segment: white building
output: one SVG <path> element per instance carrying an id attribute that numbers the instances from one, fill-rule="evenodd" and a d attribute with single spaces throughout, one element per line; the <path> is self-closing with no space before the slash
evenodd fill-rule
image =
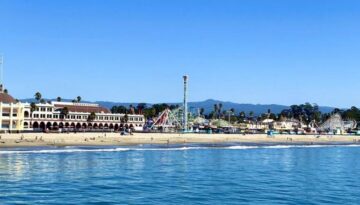
<path id="1" fill-rule="evenodd" d="M 18 102 L 4 90 L 2 85 L 0 85 L 0 131 L 3 132 L 9 132 L 20 131 L 24 130 L 25 123 L 24 119 L 24 115 L 27 104 L 25 104 Z"/>
<path id="2" fill-rule="evenodd" d="M 64 129 L 90 130 L 99 129 L 105 129 L 118 130 L 124 128 L 130 128 L 134 130 L 142 130 L 145 123 L 145 119 L 143 115 L 129 114 L 113 114 L 106 108 L 102 107 L 97 104 L 81 103 L 59 102 L 52 102 L 43 104 L 37 103 L 29 118 L 25 118 L 25 123 L 30 124 L 29 129 L 41 130 Z M 90 117 L 93 112 L 94 118 Z"/>

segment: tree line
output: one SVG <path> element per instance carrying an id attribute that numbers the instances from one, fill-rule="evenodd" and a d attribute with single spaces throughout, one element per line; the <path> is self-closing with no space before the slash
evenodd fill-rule
<path id="1" fill-rule="evenodd" d="M 289 119 L 295 119 L 307 124 L 312 123 L 310 122 L 323 123 L 334 114 L 339 114 L 345 120 L 351 120 L 360 121 L 360 109 L 354 106 L 349 109 L 343 109 L 335 108 L 331 113 L 322 113 L 317 104 L 306 103 L 297 105 L 292 105 L 287 109 L 282 110 L 279 114 L 275 114 L 269 108 L 266 113 L 255 116 L 255 112 L 251 111 L 247 113 L 243 111 L 236 113 L 235 108 L 228 109 L 224 109 L 222 103 L 212 105 L 214 109 L 208 112 L 203 108 L 199 108 L 198 114 L 202 117 L 208 119 L 221 119 L 229 121 L 232 123 L 241 123 L 247 121 L 262 121 L 266 119 L 280 120 Z M 148 118 L 156 117 L 166 109 L 172 110 L 180 107 L 178 104 L 167 104 L 165 103 L 149 105 L 145 103 L 140 103 L 136 105 L 131 104 L 127 107 L 122 105 L 114 106 L 110 109 L 112 113 L 135 114 L 141 114 Z M 46 103 L 40 92 L 36 92 L 34 96 L 35 100 L 39 103 Z M 81 96 L 78 96 L 71 102 L 78 103 L 82 100 Z M 35 109 L 35 103 L 31 103 L 31 108 L 33 112 Z M 62 101 L 62 97 L 56 97 L 58 102 Z M 63 114 L 67 114 L 66 108 Z"/>
<path id="2" fill-rule="evenodd" d="M 224 109 L 223 105 L 220 103 L 213 105 L 213 110 L 208 112 L 203 108 L 199 108 L 197 114 L 204 118 L 209 119 L 220 119 L 228 121 L 232 123 L 242 123 L 246 121 L 260 122 L 266 119 L 272 119 L 278 121 L 289 119 L 295 119 L 307 124 L 312 123 L 310 122 L 323 123 L 328 119 L 334 114 L 340 114 L 344 120 L 351 120 L 360 121 L 360 109 L 354 106 L 349 109 L 341 109 L 335 108 L 332 112 L 328 113 L 322 113 L 318 105 L 316 104 L 307 103 L 296 105 L 292 105 L 287 109 L 282 110 L 280 113 L 273 113 L 270 108 L 266 112 L 256 116 L 254 111 L 244 112 L 246 111 L 241 111 L 237 113 L 234 108 Z M 164 103 L 160 104 L 156 104 L 149 106 L 145 103 L 139 103 L 137 106 L 131 105 L 128 107 L 122 105 L 118 106 L 114 106 L 110 109 L 112 113 L 139 114 L 143 114 L 147 118 L 151 118 L 156 117 L 167 108 L 171 109 L 175 109 L 179 107 L 179 105 L 171 105 Z"/>

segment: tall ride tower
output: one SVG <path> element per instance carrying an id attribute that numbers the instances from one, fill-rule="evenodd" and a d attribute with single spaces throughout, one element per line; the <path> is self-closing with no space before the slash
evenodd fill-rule
<path id="1" fill-rule="evenodd" d="M 184 107 L 183 112 L 183 127 L 185 133 L 188 129 L 188 103 L 187 98 L 188 82 L 188 78 L 189 78 L 186 74 L 184 77 L 183 75 L 184 83 L 184 92 L 183 109 Z"/>

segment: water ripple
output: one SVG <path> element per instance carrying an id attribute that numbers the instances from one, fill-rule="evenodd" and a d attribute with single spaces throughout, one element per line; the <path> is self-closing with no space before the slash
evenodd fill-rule
<path id="1" fill-rule="evenodd" d="M 357 204 L 360 200 L 360 163 L 358 159 L 360 152 L 360 146 L 296 146 L 242 145 L 231 144 L 224 146 L 213 145 L 199 146 L 200 145 L 165 147 L 96 147 L 92 148 L 80 147 L 10 149 L 0 150 L 0 204 L 330 204 Z"/>

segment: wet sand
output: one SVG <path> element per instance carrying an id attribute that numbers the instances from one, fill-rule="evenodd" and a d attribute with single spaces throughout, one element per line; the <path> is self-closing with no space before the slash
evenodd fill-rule
<path id="1" fill-rule="evenodd" d="M 146 144 L 181 144 L 194 143 L 209 144 L 232 143 L 257 144 L 295 144 L 312 145 L 335 144 L 360 144 L 360 136 L 348 135 L 277 135 L 270 137 L 265 134 L 242 135 L 240 134 L 187 134 L 161 133 L 135 133 L 131 135 L 122 136 L 118 133 L 63 133 L 59 134 L 55 133 L 27 133 L 23 134 L 0 134 L 0 147 L 18 147 L 41 146 L 100 146 L 104 145 L 123 146 Z"/>

